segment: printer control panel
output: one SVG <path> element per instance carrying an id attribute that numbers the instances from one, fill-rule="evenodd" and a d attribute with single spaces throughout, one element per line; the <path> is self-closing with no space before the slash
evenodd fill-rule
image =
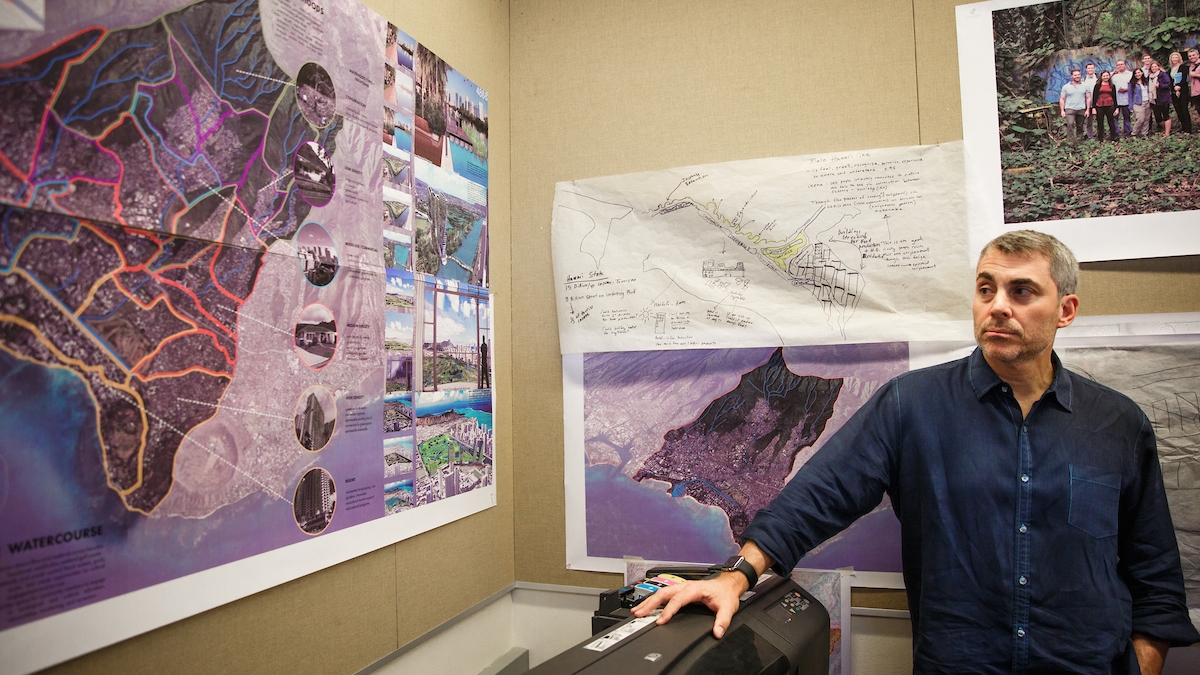
<path id="1" fill-rule="evenodd" d="M 796 615 L 808 609 L 811 605 L 811 601 L 798 592 L 792 591 L 785 595 L 775 603 L 773 607 L 767 611 L 767 615 L 785 624 L 790 623 Z"/>

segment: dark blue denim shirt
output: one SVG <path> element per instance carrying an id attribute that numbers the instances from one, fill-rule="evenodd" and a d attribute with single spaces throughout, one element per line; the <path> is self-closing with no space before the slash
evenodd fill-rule
<path id="1" fill-rule="evenodd" d="M 1023 421 L 1018 401 L 977 350 L 966 359 L 905 374 L 886 384 L 808 461 L 768 507 L 761 510 L 743 533 L 774 559 L 777 572 L 786 573 L 807 552 L 876 506 L 886 492 L 901 523 L 903 568 L 914 634 L 914 673 L 1137 673 L 1130 634 L 1139 633 L 1180 646 L 1200 641 L 1188 615 L 1179 553 L 1164 490 L 1152 427 L 1143 412 L 1128 397 L 1062 368 L 1055 354 L 1055 380 Z"/>

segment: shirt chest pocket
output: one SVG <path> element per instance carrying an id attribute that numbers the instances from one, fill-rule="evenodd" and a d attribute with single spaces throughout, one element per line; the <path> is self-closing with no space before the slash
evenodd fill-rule
<path id="1" fill-rule="evenodd" d="M 1070 472 L 1070 508 L 1068 522 L 1081 530 L 1098 538 L 1111 536 L 1117 534 L 1120 491 L 1120 475 L 1084 465 L 1071 464 L 1069 468 Z"/>

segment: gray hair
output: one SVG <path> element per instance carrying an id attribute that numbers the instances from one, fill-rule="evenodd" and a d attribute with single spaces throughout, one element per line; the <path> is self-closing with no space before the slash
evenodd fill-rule
<path id="1" fill-rule="evenodd" d="M 1078 284 L 1079 266 L 1072 252 L 1059 240 L 1051 235 L 1031 230 L 1015 230 L 1001 235 L 986 244 L 980 254 L 980 259 L 994 250 L 1004 254 L 1021 256 L 1040 255 L 1049 260 L 1051 276 L 1056 285 L 1059 298 L 1076 292 Z"/>

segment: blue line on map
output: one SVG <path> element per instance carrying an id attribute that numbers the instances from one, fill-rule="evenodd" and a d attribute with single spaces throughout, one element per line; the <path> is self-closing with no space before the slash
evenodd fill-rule
<path id="1" fill-rule="evenodd" d="M 79 320 L 79 324 L 85 332 L 89 333 L 109 352 L 111 356 L 127 370 L 131 367 L 117 353 L 110 343 L 92 329 L 91 325 Z M 35 284 L 45 290 L 50 297 L 60 305 L 62 313 L 69 317 L 74 315 L 74 311 L 61 300 L 39 279 L 35 276 L 31 275 L 30 276 Z"/>
<path id="2" fill-rule="evenodd" d="M 719 489 L 715 487 L 712 483 L 704 479 L 694 479 L 674 485 L 672 489 L 672 497 L 681 497 L 686 495 L 687 486 L 693 483 L 702 483 L 707 485 L 718 494 L 736 506 L 741 506 L 736 501 Z"/>
<path id="3" fill-rule="evenodd" d="M 76 112 L 83 106 L 88 103 L 97 88 L 113 84 L 119 84 L 137 78 L 147 79 L 146 77 L 153 64 L 162 59 L 162 54 L 153 61 L 140 73 L 134 72 L 125 77 L 115 80 L 107 80 L 102 83 L 97 82 L 101 74 L 117 58 L 127 50 L 153 47 L 153 44 L 133 44 L 124 46 L 115 52 L 94 70 L 92 81 L 87 92 L 73 108 L 63 117 L 64 125 L 73 120 Z M 91 119 L 101 113 L 97 113 L 91 117 L 82 119 Z M 122 97 L 122 102 L 128 97 Z"/>
<path id="4" fill-rule="evenodd" d="M 113 309 L 106 313 L 101 315 L 90 314 L 82 315 L 79 318 L 84 321 L 103 321 L 108 319 L 115 315 L 130 299 L 128 296 L 121 296 L 120 300 Z"/>
<path id="5" fill-rule="evenodd" d="M 28 232 L 15 248 L 11 243 L 8 218 L 16 211 L 10 209 L 6 211 L 0 226 L 3 231 L 4 241 L 10 253 L 11 257 L 7 266 L 0 269 L 0 273 L 11 273 L 16 265 L 16 252 L 28 241 L 34 238 L 57 239 L 69 242 L 77 236 L 80 224 L 76 221 L 70 234 L 55 234 L 37 231 Z"/>
<path id="6" fill-rule="evenodd" d="M 29 182 L 31 182 L 49 168 L 53 166 L 57 151 L 58 146 L 64 128 L 56 126 L 55 137 L 54 143 L 50 155 L 50 160 L 37 170 L 34 174 L 30 176 Z M 39 153 L 39 164 L 41 158 Z"/>
<path id="7" fill-rule="evenodd" d="M 50 289 L 52 293 L 56 293 L 62 290 L 77 278 L 81 273 L 81 269 L 77 268 L 73 274 L 67 279 L 57 288 Z"/>
<path id="8" fill-rule="evenodd" d="M 163 245 L 160 254 L 150 261 L 147 266 L 151 271 L 157 271 L 164 264 L 169 263 L 172 253 L 171 248 L 174 240 L 169 238 Z"/>
<path id="9" fill-rule="evenodd" d="M 84 46 L 77 50 L 66 54 L 61 54 L 56 56 L 48 62 L 44 70 L 38 74 L 21 78 L 13 78 L 0 80 L 0 87 L 23 82 L 29 82 L 41 80 L 48 75 L 59 61 L 69 60 L 89 50 L 95 42 L 96 36 Z"/>
<path id="10" fill-rule="evenodd" d="M 197 54 L 201 59 L 201 65 L 207 69 L 212 76 L 215 82 L 215 74 L 212 67 L 208 63 L 203 61 L 203 53 L 199 45 L 194 36 L 188 27 L 186 21 L 181 21 L 180 24 L 184 31 L 193 43 Z"/>
<path id="11" fill-rule="evenodd" d="M 242 253 L 242 259 L 238 266 L 220 277 L 218 280 L 219 283 L 224 284 L 226 280 L 236 273 L 244 269 L 248 255 L 247 249 L 241 248 L 237 249 Z M 221 251 L 218 251 L 217 255 L 220 255 Z"/>
<path id="12" fill-rule="evenodd" d="M 59 179 L 36 184 L 32 186 L 32 193 L 29 202 L 31 205 L 37 198 L 39 192 L 44 192 L 48 197 L 65 194 L 71 189 L 68 181 L 64 179 Z M 24 194 L 24 187 L 20 193 Z M 53 187 L 57 187 L 57 190 L 52 190 Z"/>
<path id="13" fill-rule="evenodd" d="M 159 216 L 159 227 L 163 230 L 168 230 L 165 219 L 173 204 L 178 198 L 178 194 L 173 192 L 172 192 L 170 197 Z"/>

